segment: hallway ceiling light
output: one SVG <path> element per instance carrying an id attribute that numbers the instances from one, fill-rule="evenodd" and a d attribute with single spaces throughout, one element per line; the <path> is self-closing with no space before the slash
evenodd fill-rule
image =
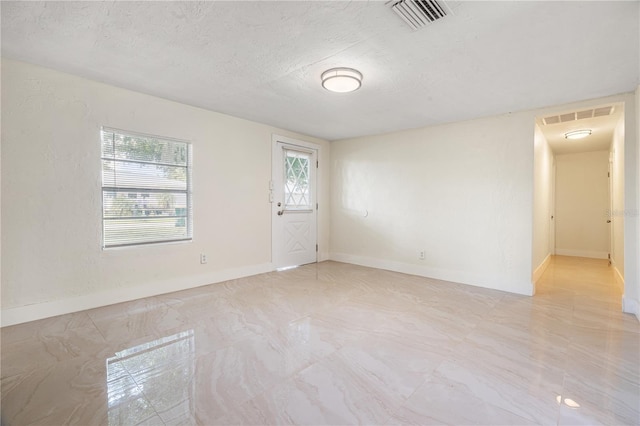
<path id="1" fill-rule="evenodd" d="M 323 87 L 330 91 L 341 93 L 345 93 L 354 91 L 360 88 L 363 76 L 359 71 L 349 68 L 332 68 L 322 73 L 321 78 Z"/>
<path id="2" fill-rule="evenodd" d="M 578 130 L 572 131 L 565 133 L 565 138 L 568 139 L 581 139 L 591 135 L 592 131 L 589 129 L 586 129 L 582 130 Z"/>

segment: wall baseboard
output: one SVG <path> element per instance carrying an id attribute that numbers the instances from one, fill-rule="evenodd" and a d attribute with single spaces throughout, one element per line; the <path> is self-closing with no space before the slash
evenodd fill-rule
<path id="1" fill-rule="evenodd" d="M 272 263 L 266 263 L 216 271 L 210 273 L 187 277 L 156 281 L 148 284 L 134 287 L 112 289 L 112 290 L 59 300 L 45 302 L 1 310 L 1 327 L 14 325 L 27 322 L 114 304 L 178 291 L 250 276 L 273 271 L 274 269 Z"/>
<path id="2" fill-rule="evenodd" d="M 604 251 L 591 251 L 585 250 L 563 249 L 558 249 L 557 247 L 554 254 L 558 255 L 589 258 L 600 259 L 608 259 L 608 252 Z"/>
<path id="3" fill-rule="evenodd" d="M 534 271 L 532 277 L 532 282 L 535 290 L 535 286 L 537 282 L 549 266 L 551 259 L 551 254 L 549 253 L 536 269 Z"/>
<path id="4" fill-rule="evenodd" d="M 533 288 L 530 283 L 522 283 L 518 288 L 514 288 L 514 281 L 508 280 L 502 282 L 498 280 L 492 275 L 482 275 L 477 273 L 442 269 L 395 261 L 341 253 L 330 253 L 330 260 L 402 273 L 458 283 L 479 287 L 493 289 L 518 294 L 529 296 L 533 296 Z"/>
<path id="5" fill-rule="evenodd" d="M 627 297 L 623 295 L 622 302 L 622 308 L 623 312 L 635 315 L 636 319 L 640 322 L 640 301 Z"/>
<path id="6" fill-rule="evenodd" d="M 624 289 L 625 281 L 620 271 L 617 267 L 615 262 L 613 261 L 612 260 L 612 265 L 614 273 L 614 277 L 615 283 L 618 289 L 623 293 L 624 293 Z"/>

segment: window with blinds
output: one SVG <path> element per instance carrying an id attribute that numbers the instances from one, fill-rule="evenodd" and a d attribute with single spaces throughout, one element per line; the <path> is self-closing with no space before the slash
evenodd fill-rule
<path id="1" fill-rule="evenodd" d="M 191 159 L 191 146 L 189 142 L 153 136 L 143 135 L 103 127 L 101 131 L 102 155 L 103 244 L 104 248 L 144 244 L 192 240 Z"/>

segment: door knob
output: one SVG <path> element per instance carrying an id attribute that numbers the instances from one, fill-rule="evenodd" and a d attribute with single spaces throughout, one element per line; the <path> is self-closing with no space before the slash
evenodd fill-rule
<path id="1" fill-rule="evenodd" d="M 277 215 L 281 216 L 282 214 L 283 216 L 283 212 L 285 211 L 281 210 L 277 212 Z"/>
<path id="2" fill-rule="evenodd" d="M 611 223 L 611 220 L 607 220 L 607 223 Z"/>

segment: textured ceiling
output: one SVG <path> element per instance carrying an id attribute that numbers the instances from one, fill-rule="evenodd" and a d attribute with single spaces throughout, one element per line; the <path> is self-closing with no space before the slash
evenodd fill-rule
<path id="1" fill-rule="evenodd" d="M 413 33 L 382 1 L 223 2 L 2 2 L 2 55 L 46 66 L 130 89 L 331 140 L 394 131 L 570 102 L 635 90 L 640 76 L 639 38 L 640 2 L 448 2 L 454 14 Z M 320 85 L 320 73 L 334 66 L 354 67 L 364 74 L 363 88 L 349 95 L 326 92 Z"/>

